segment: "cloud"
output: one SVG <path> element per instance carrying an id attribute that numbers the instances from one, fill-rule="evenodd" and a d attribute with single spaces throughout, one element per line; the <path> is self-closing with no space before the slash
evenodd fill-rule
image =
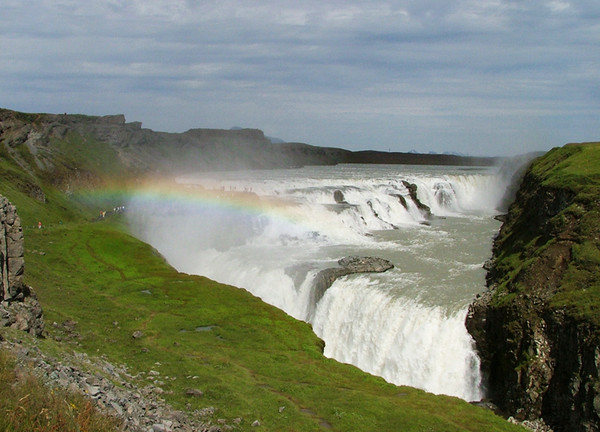
<path id="1" fill-rule="evenodd" d="M 106 113 L 124 112 L 130 120 L 141 120 L 148 127 L 176 132 L 195 127 L 225 127 L 241 125 L 263 128 L 270 135 L 319 145 L 406 150 L 452 150 L 476 154 L 519 151 L 526 145 L 532 148 L 547 148 L 568 141 L 597 139 L 600 105 L 600 52 L 600 6 L 594 1 L 539 0 L 375 1 L 208 1 L 178 0 L 34 1 L 5 0 L 0 25 L 0 100 L 9 108 L 31 111 Z M 524 145 L 522 136 L 540 137 Z"/>

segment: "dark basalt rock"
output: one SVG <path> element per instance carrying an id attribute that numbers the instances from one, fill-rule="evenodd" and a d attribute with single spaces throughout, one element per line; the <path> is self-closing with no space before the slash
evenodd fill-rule
<path id="1" fill-rule="evenodd" d="M 341 204 L 347 204 L 343 192 L 340 190 L 335 190 L 333 196 L 336 203 Z"/>
<path id="2" fill-rule="evenodd" d="M 399 194 L 392 194 L 390 195 L 398 199 L 402 206 L 407 210 L 408 210 L 408 205 L 406 199 L 403 195 Z"/>
<path id="3" fill-rule="evenodd" d="M 430 207 L 422 203 L 419 199 L 417 195 L 417 185 L 409 182 L 403 179 L 402 184 L 407 188 L 410 197 L 415 204 L 419 210 L 421 210 L 425 217 L 430 218 L 432 215 Z"/>

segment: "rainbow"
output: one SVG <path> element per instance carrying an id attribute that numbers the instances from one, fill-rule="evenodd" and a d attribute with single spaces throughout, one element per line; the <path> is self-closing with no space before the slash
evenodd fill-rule
<path id="1" fill-rule="evenodd" d="M 296 225 L 305 225 L 309 223 L 297 212 L 298 204 L 287 200 L 262 197 L 252 192 L 230 191 L 208 189 L 199 185 L 183 184 L 168 180 L 152 180 L 125 185 L 117 185 L 80 192 L 88 199 L 110 208 L 115 206 L 126 205 L 134 200 L 138 203 L 156 206 L 165 203 L 175 206 L 189 207 L 191 206 L 202 210 L 211 209 L 255 216 L 264 215 Z"/>

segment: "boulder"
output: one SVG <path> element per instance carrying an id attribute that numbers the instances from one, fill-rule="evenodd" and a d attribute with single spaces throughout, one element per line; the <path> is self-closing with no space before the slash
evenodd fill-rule
<path id="1" fill-rule="evenodd" d="M 186 396 L 194 398 L 198 398 L 203 396 L 204 394 L 201 390 L 193 388 L 190 388 L 185 391 Z"/>
<path id="2" fill-rule="evenodd" d="M 333 196 L 336 203 L 341 204 L 347 204 L 343 192 L 340 190 L 335 190 Z"/>

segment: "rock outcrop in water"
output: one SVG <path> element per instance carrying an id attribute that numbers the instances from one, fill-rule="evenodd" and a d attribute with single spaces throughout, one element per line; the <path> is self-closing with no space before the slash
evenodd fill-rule
<path id="1" fill-rule="evenodd" d="M 431 211 L 430 207 L 422 203 L 419 199 L 417 193 L 417 185 L 409 182 L 403 179 L 402 183 L 407 189 L 409 193 L 410 199 L 414 202 L 416 206 L 423 214 L 427 218 L 431 218 Z"/>
<path id="2" fill-rule="evenodd" d="M 15 207 L 5 198 L 0 195 L 0 326 L 5 327 L 9 326 L 41 336 L 44 326 L 41 307 L 38 302 L 32 289 L 23 283 L 24 263 L 24 252 L 23 233 L 21 223 Z"/>
<path id="3" fill-rule="evenodd" d="M 340 190 L 335 190 L 333 195 L 334 199 L 334 201 L 338 204 L 347 204 L 343 192 Z"/>
<path id="4" fill-rule="evenodd" d="M 600 166 L 587 165 L 587 161 L 600 159 L 600 143 L 555 149 L 536 161 L 527 172 L 495 242 L 487 278 L 489 290 L 470 306 L 466 324 L 476 343 L 486 378 L 488 396 L 504 412 L 521 420 L 541 418 L 556 431 L 600 431 L 600 323 L 598 294 L 600 287 Z"/>
<path id="5" fill-rule="evenodd" d="M 333 283 L 337 278 L 351 274 L 362 273 L 382 273 L 395 267 L 389 260 L 376 257 L 369 257 L 349 256 L 338 260 L 339 267 L 328 268 L 321 271 L 316 275 L 311 294 L 311 306 L 313 309 L 323 296 L 325 292 Z"/>
<path id="6" fill-rule="evenodd" d="M 432 219 L 432 213 L 430 207 L 420 201 L 417 194 L 417 185 L 409 182 L 405 180 L 402 180 L 402 184 L 406 187 L 409 197 L 420 211 L 422 215 L 425 219 Z M 390 195 L 397 198 L 403 207 L 407 210 L 409 210 L 409 206 L 407 200 L 403 195 L 397 194 Z"/>

